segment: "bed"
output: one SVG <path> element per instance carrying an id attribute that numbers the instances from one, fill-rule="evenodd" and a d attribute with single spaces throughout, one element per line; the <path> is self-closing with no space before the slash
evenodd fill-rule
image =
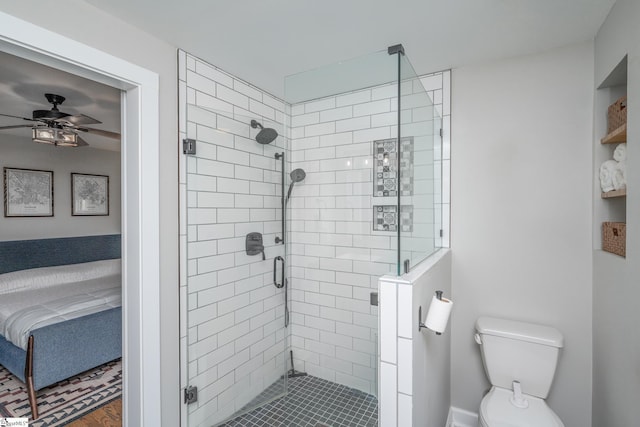
<path id="1" fill-rule="evenodd" d="M 36 391 L 80 373 L 121 357 L 122 349 L 119 260 L 121 249 L 120 234 L 63 238 L 0 242 L 0 364 L 25 383 L 33 419 L 38 419 Z M 25 300 L 38 302 L 31 311 Z M 73 304 L 66 304 L 70 298 Z M 100 300 L 100 305 L 94 299 Z"/>

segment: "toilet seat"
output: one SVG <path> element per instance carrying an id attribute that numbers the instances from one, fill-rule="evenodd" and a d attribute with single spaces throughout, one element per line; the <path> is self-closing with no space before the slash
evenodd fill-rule
<path id="1" fill-rule="evenodd" d="M 512 390 L 509 390 L 494 386 L 486 396 L 482 400 L 479 413 L 480 426 L 485 427 L 564 427 L 564 425 L 557 415 L 549 408 L 543 399 L 528 395 L 523 395 L 529 402 L 528 408 L 522 409 L 516 407 L 510 403 L 510 399 L 513 394 Z"/>

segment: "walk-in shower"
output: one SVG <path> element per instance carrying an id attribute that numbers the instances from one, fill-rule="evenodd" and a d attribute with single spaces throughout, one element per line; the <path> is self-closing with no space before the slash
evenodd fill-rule
<path id="1" fill-rule="evenodd" d="M 185 426 L 208 427 L 215 425 L 376 426 L 378 422 L 378 379 L 379 351 L 376 297 L 378 278 L 384 274 L 401 275 L 431 254 L 440 244 L 440 118 L 399 44 L 383 51 L 287 77 L 283 101 L 185 53 L 180 85 L 183 104 L 182 138 L 196 139 L 196 155 L 184 155 L 181 184 L 183 209 L 181 302 L 183 315 L 181 339 L 185 367 L 182 378 L 183 388 L 197 387 L 197 401 L 185 405 Z M 245 251 L 247 235 L 262 234 L 261 251 Z M 307 375 L 290 377 L 290 366 Z"/>

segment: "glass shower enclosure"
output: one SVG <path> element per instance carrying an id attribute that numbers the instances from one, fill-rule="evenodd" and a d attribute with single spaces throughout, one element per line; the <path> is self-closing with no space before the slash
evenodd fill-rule
<path id="1" fill-rule="evenodd" d="M 370 55 L 290 76 L 285 79 L 286 100 L 291 103 L 291 121 L 289 149 L 293 157 L 291 168 L 308 165 L 315 172 L 321 173 L 319 195 L 331 193 L 332 184 L 342 184 L 335 196 L 350 199 L 345 206 L 339 203 L 347 199 L 337 199 L 338 206 L 322 206 L 328 208 L 353 208 L 362 210 L 338 219 L 342 223 L 353 222 L 352 227 L 344 225 L 347 234 L 358 236 L 355 248 L 370 249 L 368 261 L 389 265 L 387 269 L 373 266 L 372 272 L 377 276 L 382 272 L 400 276 L 441 247 L 442 214 L 441 209 L 441 126 L 441 119 L 400 44 Z M 345 256 L 340 258 L 358 260 L 354 253 L 352 258 Z M 319 156 L 317 171 L 314 157 Z M 335 181 L 331 182 L 331 172 L 335 173 Z M 383 237 L 390 237 L 388 245 Z M 376 252 L 377 248 L 390 252 Z"/>
<path id="2" fill-rule="evenodd" d="M 181 188 L 183 210 L 181 232 L 183 255 L 181 342 L 184 371 L 182 377 L 186 401 L 184 421 L 189 427 L 218 425 L 285 397 L 300 373 L 351 389 L 375 400 L 378 390 L 378 323 L 376 302 L 378 277 L 387 274 L 402 275 L 441 247 L 441 120 L 400 44 L 373 54 L 286 77 L 284 100 L 280 100 L 185 53 L 180 75 L 181 135 L 185 140 Z M 377 415 L 367 415 L 361 425 L 377 425 Z"/>

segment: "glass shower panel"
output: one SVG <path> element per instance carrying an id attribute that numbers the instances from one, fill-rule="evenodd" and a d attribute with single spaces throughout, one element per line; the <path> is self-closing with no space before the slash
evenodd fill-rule
<path id="1" fill-rule="evenodd" d="M 186 406 L 188 427 L 211 427 L 286 394 L 288 358 L 285 322 L 285 289 L 274 286 L 274 259 L 285 255 L 284 246 L 275 242 L 277 236 L 282 236 L 281 221 L 281 163 L 275 155 L 285 151 L 284 124 L 285 107 L 273 102 L 274 108 L 281 108 L 269 118 L 247 111 L 228 102 L 243 102 L 242 94 L 228 95 L 225 100 L 215 97 L 239 85 L 233 78 L 194 58 L 188 57 L 193 65 L 186 74 L 186 85 L 181 87 L 186 117 L 186 136 L 194 141 L 195 154 L 184 154 L 186 162 L 186 227 L 187 294 L 186 325 L 187 390 L 197 387 L 197 401 Z M 265 128 L 274 128 L 280 135 L 270 144 L 257 143 L 260 127 L 251 128 L 251 120 L 256 120 Z M 277 283 L 281 283 L 282 264 L 277 264 Z M 273 132 L 268 130 L 261 135 L 273 136 Z M 247 252 L 247 242 L 254 249 Z"/>
<path id="2" fill-rule="evenodd" d="M 383 188 L 392 180 L 381 179 L 395 172 L 386 170 L 389 166 L 379 150 L 397 136 L 397 103 L 399 66 L 397 57 L 386 49 L 371 54 L 285 77 L 285 100 L 291 103 L 289 151 L 292 169 L 301 167 L 310 172 L 299 193 L 294 191 L 289 208 L 294 234 L 291 256 L 304 255 L 314 249 L 294 244 L 302 235 L 295 232 L 318 232 L 320 245 L 336 262 L 320 259 L 320 263 L 337 268 L 341 265 L 345 273 L 369 274 L 373 277 L 398 273 L 397 254 L 397 242 L 398 232 L 394 224 L 390 226 L 378 217 L 397 206 L 397 195 Z M 312 221 L 319 221 L 316 231 Z M 342 272 L 336 270 L 336 275 L 343 276 Z"/>
<path id="3" fill-rule="evenodd" d="M 386 49 L 371 54 L 339 62 L 329 65 L 295 74 L 285 77 L 285 100 L 292 105 L 330 96 L 344 94 L 366 88 L 374 87 L 397 81 L 398 75 L 398 67 L 394 57 L 389 55 Z"/>
<path id="4" fill-rule="evenodd" d="M 291 311 L 291 348 L 296 368 L 315 377 L 365 392 L 373 402 L 378 392 L 378 307 L 371 304 L 371 293 L 376 294 L 379 276 L 397 273 L 396 232 L 378 222 L 377 209 L 385 210 L 397 206 L 397 198 L 377 187 L 385 184 L 377 179 L 378 162 L 381 175 L 385 165 L 382 154 L 377 151 L 395 137 L 391 130 L 397 123 L 397 98 L 398 66 L 397 57 L 385 50 L 366 56 L 290 76 L 285 79 L 286 101 L 291 102 L 289 156 L 291 170 L 304 169 L 307 178 L 294 184 L 287 208 L 288 225 L 290 229 L 287 252 L 290 267 Z"/>
<path id="5" fill-rule="evenodd" d="M 399 249 L 398 253 L 401 270 L 398 274 L 402 274 L 408 268 L 412 268 L 437 250 L 441 245 L 442 212 L 441 195 L 442 180 L 441 175 L 441 117 L 406 56 L 401 57 L 401 95 L 399 104 L 401 109 L 400 142 L 398 146 L 400 179 L 398 183 L 398 200 L 399 210 L 398 215 Z"/>

